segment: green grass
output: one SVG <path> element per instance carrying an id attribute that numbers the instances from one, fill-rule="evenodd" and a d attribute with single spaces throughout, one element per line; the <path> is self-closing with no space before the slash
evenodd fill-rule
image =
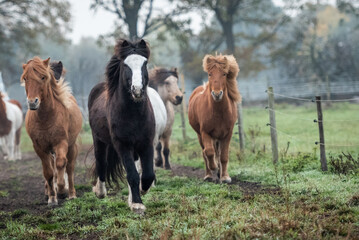
<path id="1" fill-rule="evenodd" d="M 21 210 L 15 213 L 0 212 L 0 223 L 3 219 L 4 225 L 0 225 L 0 239 L 48 239 L 67 238 L 132 239 L 271 239 L 318 239 L 359 238 L 359 175 L 337 175 L 330 172 L 324 173 L 320 170 L 319 149 L 314 143 L 318 138 L 318 126 L 311 121 L 317 117 L 314 103 L 299 107 L 284 105 L 277 106 L 277 110 L 283 114 L 277 113 L 277 128 L 293 137 L 278 132 L 279 147 L 281 155 L 279 163 L 276 167 L 272 165 L 270 138 L 270 129 L 265 125 L 268 121 L 268 112 L 260 107 L 244 109 L 243 113 L 246 138 L 246 150 L 244 154 L 239 153 L 238 136 L 234 133 L 230 148 L 229 173 L 242 181 L 259 182 L 265 190 L 269 184 L 281 187 L 280 195 L 264 191 L 253 195 L 242 192 L 238 185 L 223 185 L 203 182 L 202 180 L 171 176 L 167 171 L 157 170 L 157 185 L 142 199 L 147 208 L 146 216 L 139 216 L 131 212 L 126 204 L 128 192 L 126 185 L 122 184 L 119 191 L 112 190 L 110 196 L 104 199 L 97 199 L 88 185 L 77 185 L 76 189 L 84 189 L 88 191 L 84 196 L 67 202 L 63 206 L 52 209 L 40 216 Z M 324 107 L 324 121 L 326 143 L 334 145 L 359 145 L 358 135 L 359 122 L 330 122 L 325 120 L 352 119 L 359 119 L 359 106 L 355 104 L 335 104 L 330 108 Z M 171 147 L 171 163 L 200 168 L 204 168 L 201 151 L 196 135 L 187 122 L 187 140 L 183 142 L 180 115 L 176 114 Z M 327 147 L 327 155 L 338 156 L 342 151 L 349 152 L 356 158 L 359 152 L 355 147 Z M 81 134 L 83 143 L 91 144 L 91 133 L 86 126 Z M 23 150 L 29 148 L 29 143 L 24 134 L 22 144 Z M 286 152 L 288 140 L 291 144 Z"/>

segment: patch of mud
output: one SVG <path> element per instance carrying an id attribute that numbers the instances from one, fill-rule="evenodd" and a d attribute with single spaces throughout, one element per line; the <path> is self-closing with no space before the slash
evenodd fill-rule
<path id="1" fill-rule="evenodd" d="M 271 185 L 263 185 L 259 182 L 252 182 L 244 181 L 240 180 L 238 176 L 234 176 L 233 178 L 232 176 L 232 181 L 229 185 L 236 187 L 245 195 L 249 195 L 252 196 L 256 194 L 279 194 L 281 193 L 281 189 L 277 186 Z M 171 164 L 172 171 L 172 175 L 175 176 L 183 176 L 193 178 L 203 179 L 205 175 L 205 171 L 206 170 L 192 167 Z M 218 179 L 217 182 L 218 184 Z"/>
<path id="2" fill-rule="evenodd" d="M 22 159 L 14 162 L 6 161 L 0 155 L 0 191 L 3 195 L 0 195 L 0 211 L 11 212 L 15 210 L 22 209 L 26 210 L 34 214 L 38 214 L 46 212 L 52 208 L 47 206 L 47 200 L 44 187 L 45 181 L 42 174 L 42 168 L 41 161 L 35 153 L 29 152 L 31 153 L 23 153 Z M 85 153 L 81 153 L 78 157 L 75 169 L 75 186 L 81 186 L 77 191 L 77 197 L 80 197 L 91 188 L 90 184 L 91 178 L 89 173 L 92 163 L 90 152 L 87 162 L 84 161 Z M 69 200 L 58 199 L 59 205 L 60 205 Z"/>

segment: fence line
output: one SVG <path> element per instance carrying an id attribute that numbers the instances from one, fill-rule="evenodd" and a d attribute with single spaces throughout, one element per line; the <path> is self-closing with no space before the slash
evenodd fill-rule
<path id="1" fill-rule="evenodd" d="M 313 102 L 315 102 L 318 101 L 313 98 L 312 99 L 304 98 L 294 97 L 286 95 L 276 93 L 272 92 L 269 92 L 272 94 L 276 96 L 281 96 L 281 97 L 295 100 L 302 101 Z M 320 102 L 341 102 L 354 101 L 358 101 L 358 99 L 353 98 L 351 99 L 345 99 L 329 100 L 320 100 Z M 267 93 L 268 91 L 269 90 L 264 91 Z"/>

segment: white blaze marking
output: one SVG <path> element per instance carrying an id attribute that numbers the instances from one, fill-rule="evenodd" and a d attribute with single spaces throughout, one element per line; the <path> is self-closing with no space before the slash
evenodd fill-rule
<path id="1" fill-rule="evenodd" d="M 130 55 L 124 60 L 124 62 L 125 64 L 130 67 L 130 68 L 132 72 L 132 86 L 136 88 L 137 89 L 142 89 L 143 85 L 142 84 L 142 67 L 145 61 L 147 61 L 148 60 L 144 57 L 140 55 L 134 54 Z"/>

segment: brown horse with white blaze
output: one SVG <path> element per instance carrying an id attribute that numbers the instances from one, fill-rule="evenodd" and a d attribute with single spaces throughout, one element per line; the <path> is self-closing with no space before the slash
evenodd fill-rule
<path id="1" fill-rule="evenodd" d="M 33 142 L 33 146 L 35 151 L 42 161 L 43 173 L 45 180 L 45 194 L 48 195 L 48 205 L 57 205 L 57 197 L 61 198 L 65 198 L 68 193 L 70 199 L 76 198 L 76 192 L 74 186 L 74 171 L 75 163 L 78 152 L 76 141 L 82 126 L 82 115 L 75 99 L 72 95 L 69 87 L 62 77 L 58 83 L 55 78 L 55 73 L 51 68 L 49 62 L 50 58 L 42 61 L 39 57 L 35 57 L 23 65 L 23 73 L 20 81 L 24 83 L 27 96 L 27 100 L 29 109 L 26 115 L 25 123 L 27 132 Z M 66 173 L 68 177 L 68 189 L 65 183 Z"/>
<path id="2" fill-rule="evenodd" d="M 206 167 L 206 174 L 204 179 L 209 181 L 213 180 L 212 176 L 214 171 L 219 167 L 218 176 L 221 182 L 230 183 L 231 179 L 227 170 L 227 166 L 229 159 L 229 146 L 234 125 L 236 121 L 237 117 L 236 103 L 240 101 L 241 97 L 237 87 L 236 77 L 237 77 L 239 70 L 238 64 L 232 55 L 220 55 L 214 56 L 210 55 L 206 55 L 203 60 L 203 65 L 204 71 L 208 73 L 208 83 L 198 87 L 193 92 L 189 101 L 189 108 L 188 112 L 189 122 L 192 127 L 196 132 L 201 146 Z"/>

